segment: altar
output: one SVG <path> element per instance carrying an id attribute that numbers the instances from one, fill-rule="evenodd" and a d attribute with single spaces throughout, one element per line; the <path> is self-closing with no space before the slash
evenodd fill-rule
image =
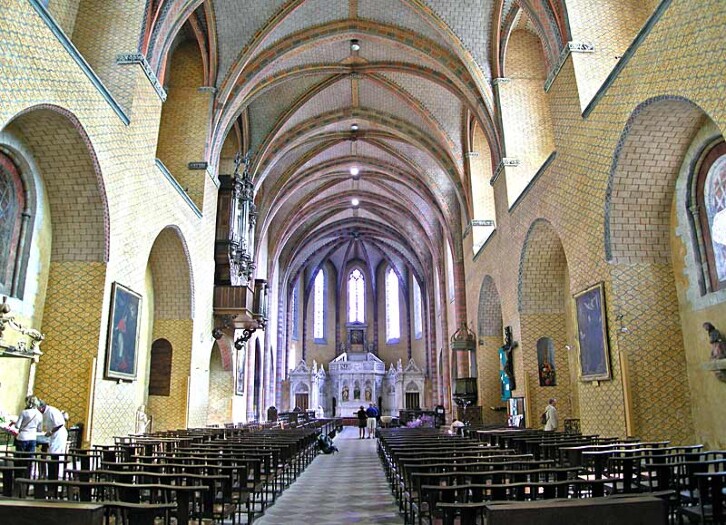
<path id="1" fill-rule="evenodd" d="M 382 416 L 398 416 L 400 410 L 408 408 L 420 408 L 420 402 L 423 398 L 425 382 L 425 374 L 416 364 L 412 358 L 404 368 L 400 360 L 395 365 L 391 363 L 388 369 L 383 361 L 371 352 L 351 352 L 342 353 L 329 362 L 327 371 L 315 362 L 311 368 L 302 360 L 290 374 L 290 399 L 295 401 L 297 407 L 309 403 L 311 408 L 322 407 L 325 417 L 353 417 L 362 405 L 366 409 L 371 402 L 377 404 Z"/>
<path id="2" fill-rule="evenodd" d="M 329 383 L 327 391 L 329 400 L 335 399 L 335 417 L 349 417 L 355 414 L 361 406 L 368 407 L 369 403 L 381 404 L 385 411 L 387 403 L 380 399 L 384 391 L 384 380 L 386 373 L 385 363 L 372 353 L 368 352 L 344 352 L 330 362 L 328 371 Z"/>

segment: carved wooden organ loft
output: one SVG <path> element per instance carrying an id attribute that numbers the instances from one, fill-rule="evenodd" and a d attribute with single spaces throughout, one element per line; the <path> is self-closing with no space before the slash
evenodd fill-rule
<path id="1" fill-rule="evenodd" d="M 225 333 L 233 337 L 235 330 L 242 330 L 242 335 L 235 340 L 235 346 L 239 347 L 248 340 L 257 329 L 264 330 L 267 322 L 268 300 L 268 287 L 266 279 L 254 279 L 255 232 L 257 213 L 254 201 L 254 187 L 249 170 L 249 153 L 243 157 L 239 153 L 235 159 L 235 170 L 233 175 L 220 175 L 215 242 L 215 283 L 213 305 L 215 324 L 214 337 L 218 339 Z M 243 163 L 244 167 L 242 174 L 238 171 Z"/>

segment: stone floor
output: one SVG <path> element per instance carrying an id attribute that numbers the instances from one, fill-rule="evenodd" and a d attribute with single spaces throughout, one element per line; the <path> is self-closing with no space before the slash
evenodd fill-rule
<path id="1" fill-rule="evenodd" d="M 319 454 L 292 486 L 285 491 L 261 518 L 255 520 L 255 525 L 282 525 L 303 524 L 307 525 L 376 524 L 386 525 L 403 523 L 376 451 L 376 439 L 358 439 L 358 428 L 346 427 L 333 441 L 341 452 L 331 455 Z"/>

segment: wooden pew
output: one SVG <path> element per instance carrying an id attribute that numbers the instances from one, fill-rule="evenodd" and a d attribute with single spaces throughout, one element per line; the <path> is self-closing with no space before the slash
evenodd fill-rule
<path id="1" fill-rule="evenodd" d="M 11 499 L 0 499 L 0 523 L 16 525 L 103 525 L 105 513 L 104 505 L 95 503 L 88 503 L 57 501 L 43 501 Z"/>
<path id="2" fill-rule="evenodd" d="M 538 501 L 495 503 L 490 502 L 476 503 L 443 503 L 439 505 L 445 512 L 444 525 L 454 525 L 454 516 L 459 515 L 461 525 L 475 525 L 479 522 L 485 522 L 489 525 L 558 525 L 610 525 L 614 523 L 621 525 L 667 525 L 667 507 L 664 501 L 650 496 L 632 496 L 616 498 L 557 499 Z"/>

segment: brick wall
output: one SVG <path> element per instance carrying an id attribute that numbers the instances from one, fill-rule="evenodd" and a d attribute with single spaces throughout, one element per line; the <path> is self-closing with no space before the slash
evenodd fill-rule
<path id="1" fill-rule="evenodd" d="M 234 378 L 231 370 L 225 370 L 222 364 L 221 354 L 215 346 L 212 352 L 209 367 L 209 409 L 207 415 L 207 424 L 214 424 L 221 425 L 232 421 L 232 409 L 231 411 L 232 396 L 234 392 Z"/>
<path id="2" fill-rule="evenodd" d="M 507 184 L 508 206 L 512 205 L 547 158 L 554 149 L 552 122 L 548 100 L 542 88 L 546 77 L 541 43 L 536 35 L 526 30 L 514 30 L 510 36 L 505 59 L 505 75 L 511 80 L 499 84 L 501 111 L 505 139 L 506 157 L 519 159 L 520 164 L 507 174 Z"/>
<path id="3" fill-rule="evenodd" d="M 605 206 L 613 162 L 621 139 L 636 108 L 653 97 L 669 94 L 691 100 L 723 130 L 726 117 L 723 101 L 726 66 L 718 57 L 724 52 L 719 35 L 724 16 L 716 2 L 693 3 L 674 0 L 587 117 L 582 116 L 573 59 L 568 58 L 546 97 L 552 112 L 557 157 L 514 210 L 507 211 L 506 188 L 514 168 L 507 168 L 494 185 L 499 230 L 476 259 L 466 257 L 468 317 L 475 317 L 481 284 L 487 274 L 493 278 L 501 297 L 504 324 L 514 326 L 515 338 L 525 341 L 537 320 L 517 313 L 517 271 L 511 261 L 519 260 L 531 224 L 539 218 L 547 218 L 559 235 L 567 263 L 570 295 L 604 280 L 613 378 L 609 381 L 579 383 L 572 393 L 574 416 L 579 409 L 583 433 L 625 435 L 625 420 L 619 352 L 627 352 L 631 362 L 631 385 L 640 392 L 633 392 L 635 432 L 640 436 L 656 436 L 668 432 L 674 441 L 698 440 L 718 448 L 724 443 L 707 421 L 724 420 L 724 406 L 688 394 L 694 385 L 704 382 L 697 355 L 704 351 L 681 339 L 680 319 L 689 319 L 689 333 L 694 334 L 698 323 L 722 312 L 714 310 L 694 311 L 694 306 L 684 302 L 675 307 L 675 296 L 663 286 L 683 279 L 661 262 L 612 267 L 605 253 Z M 660 205 L 667 203 L 658 196 L 662 179 L 670 177 L 660 169 L 649 169 L 644 162 L 638 170 L 650 182 L 646 194 Z M 574 347 L 576 332 L 569 312 L 564 312 L 564 334 L 552 334 L 558 349 L 564 343 Z M 631 333 L 618 335 L 615 316 L 623 314 Z M 653 251 L 662 245 L 649 242 L 650 237 L 635 237 L 635 242 Z M 529 366 L 515 351 L 518 374 Z M 687 406 L 699 419 L 692 430 Z M 677 119 L 673 111 L 663 111 L 661 118 Z M 642 198 L 640 187 L 631 198 Z M 656 145 L 661 137 L 651 134 L 651 139 Z"/>
<path id="4" fill-rule="evenodd" d="M 47 300 L 41 294 L 25 297 L 20 309 L 35 312 L 44 325 L 59 327 L 57 332 L 41 325 L 48 337 L 59 340 L 56 350 L 68 352 L 74 380 L 69 389 L 78 390 L 58 398 L 58 405 L 68 403 L 74 421 L 90 394 L 81 392 L 89 380 L 90 360 L 96 356 L 96 382 L 92 385 L 94 402 L 90 424 L 94 443 L 111 443 L 113 436 L 133 431 L 135 410 L 145 401 L 148 352 L 152 339 L 142 326 L 137 382 L 125 383 L 104 380 L 103 374 L 111 283 L 116 280 L 136 291 L 145 290 L 146 268 L 153 243 L 161 229 L 174 224 L 187 241 L 196 295 L 201 299 L 194 305 L 198 312 L 211 311 L 213 271 L 214 213 L 217 192 L 211 179 L 202 172 L 194 172 L 202 184 L 204 217 L 199 219 L 154 165 L 162 103 L 140 66 L 127 66 L 132 73 L 130 88 L 131 123 L 126 126 L 28 2 L 14 2 L 0 11 L 0 26 L 12 32 L 7 55 L 0 78 L 0 130 L 10 124 L 26 143 L 44 185 L 73 183 L 62 200 L 70 213 L 50 210 L 54 257 L 59 257 L 57 271 L 51 267 L 50 273 L 69 274 L 67 283 L 79 282 L 81 293 L 69 288 L 68 293 L 52 291 L 55 278 L 49 277 Z M 178 355 L 187 354 L 187 374 L 191 363 L 202 371 L 207 368 L 211 343 L 211 317 L 205 314 L 185 321 L 186 341 Z M 29 113 L 16 119 L 20 113 L 41 103 L 60 107 L 69 123 L 77 119 L 76 136 L 65 132 L 70 128 L 47 118 L 47 113 Z M 77 3 L 52 0 L 50 9 L 70 36 L 73 32 Z M 206 385 L 194 398 L 189 420 L 204 424 L 203 411 L 207 401 L 206 373 L 192 379 Z M 46 361 L 42 356 L 39 371 L 38 390 L 51 395 L 50 373 L 40 371 Z M 94 316 L 86 320 L 80 312 L 76 322 L 69 323 L 64 316 L 72 307 Z M 98 218 L 101 207 L 95 205 L 105 192 L 109 219 Z M 77 245 L 66 252 L 82 260 L 63 259 L 64 237 Z M 111 93 L 120 92 L 111 74 L 108 81 Z M 72 156 L 68 163 L 53 153 L 54 149 Z M 87 353 L 89 363 L 75 361 L 78 352 Z M 84 155 L 77 155 L 78 136 L 86 149 Z M 52 356 L 47 359 L 49 370 L 55 365 Z M 144 294 L 142 312 L 149 305 Z M 95 265 L 105 268 L 98 277 Z M 88 163 L 99 165 L 89 172 Z M 43 155 L 48 146 L 53 156 Z M 113 49 L 120 54 L 130 49 Z M 78 273 L 70 270 L 76 264 Z"/>

